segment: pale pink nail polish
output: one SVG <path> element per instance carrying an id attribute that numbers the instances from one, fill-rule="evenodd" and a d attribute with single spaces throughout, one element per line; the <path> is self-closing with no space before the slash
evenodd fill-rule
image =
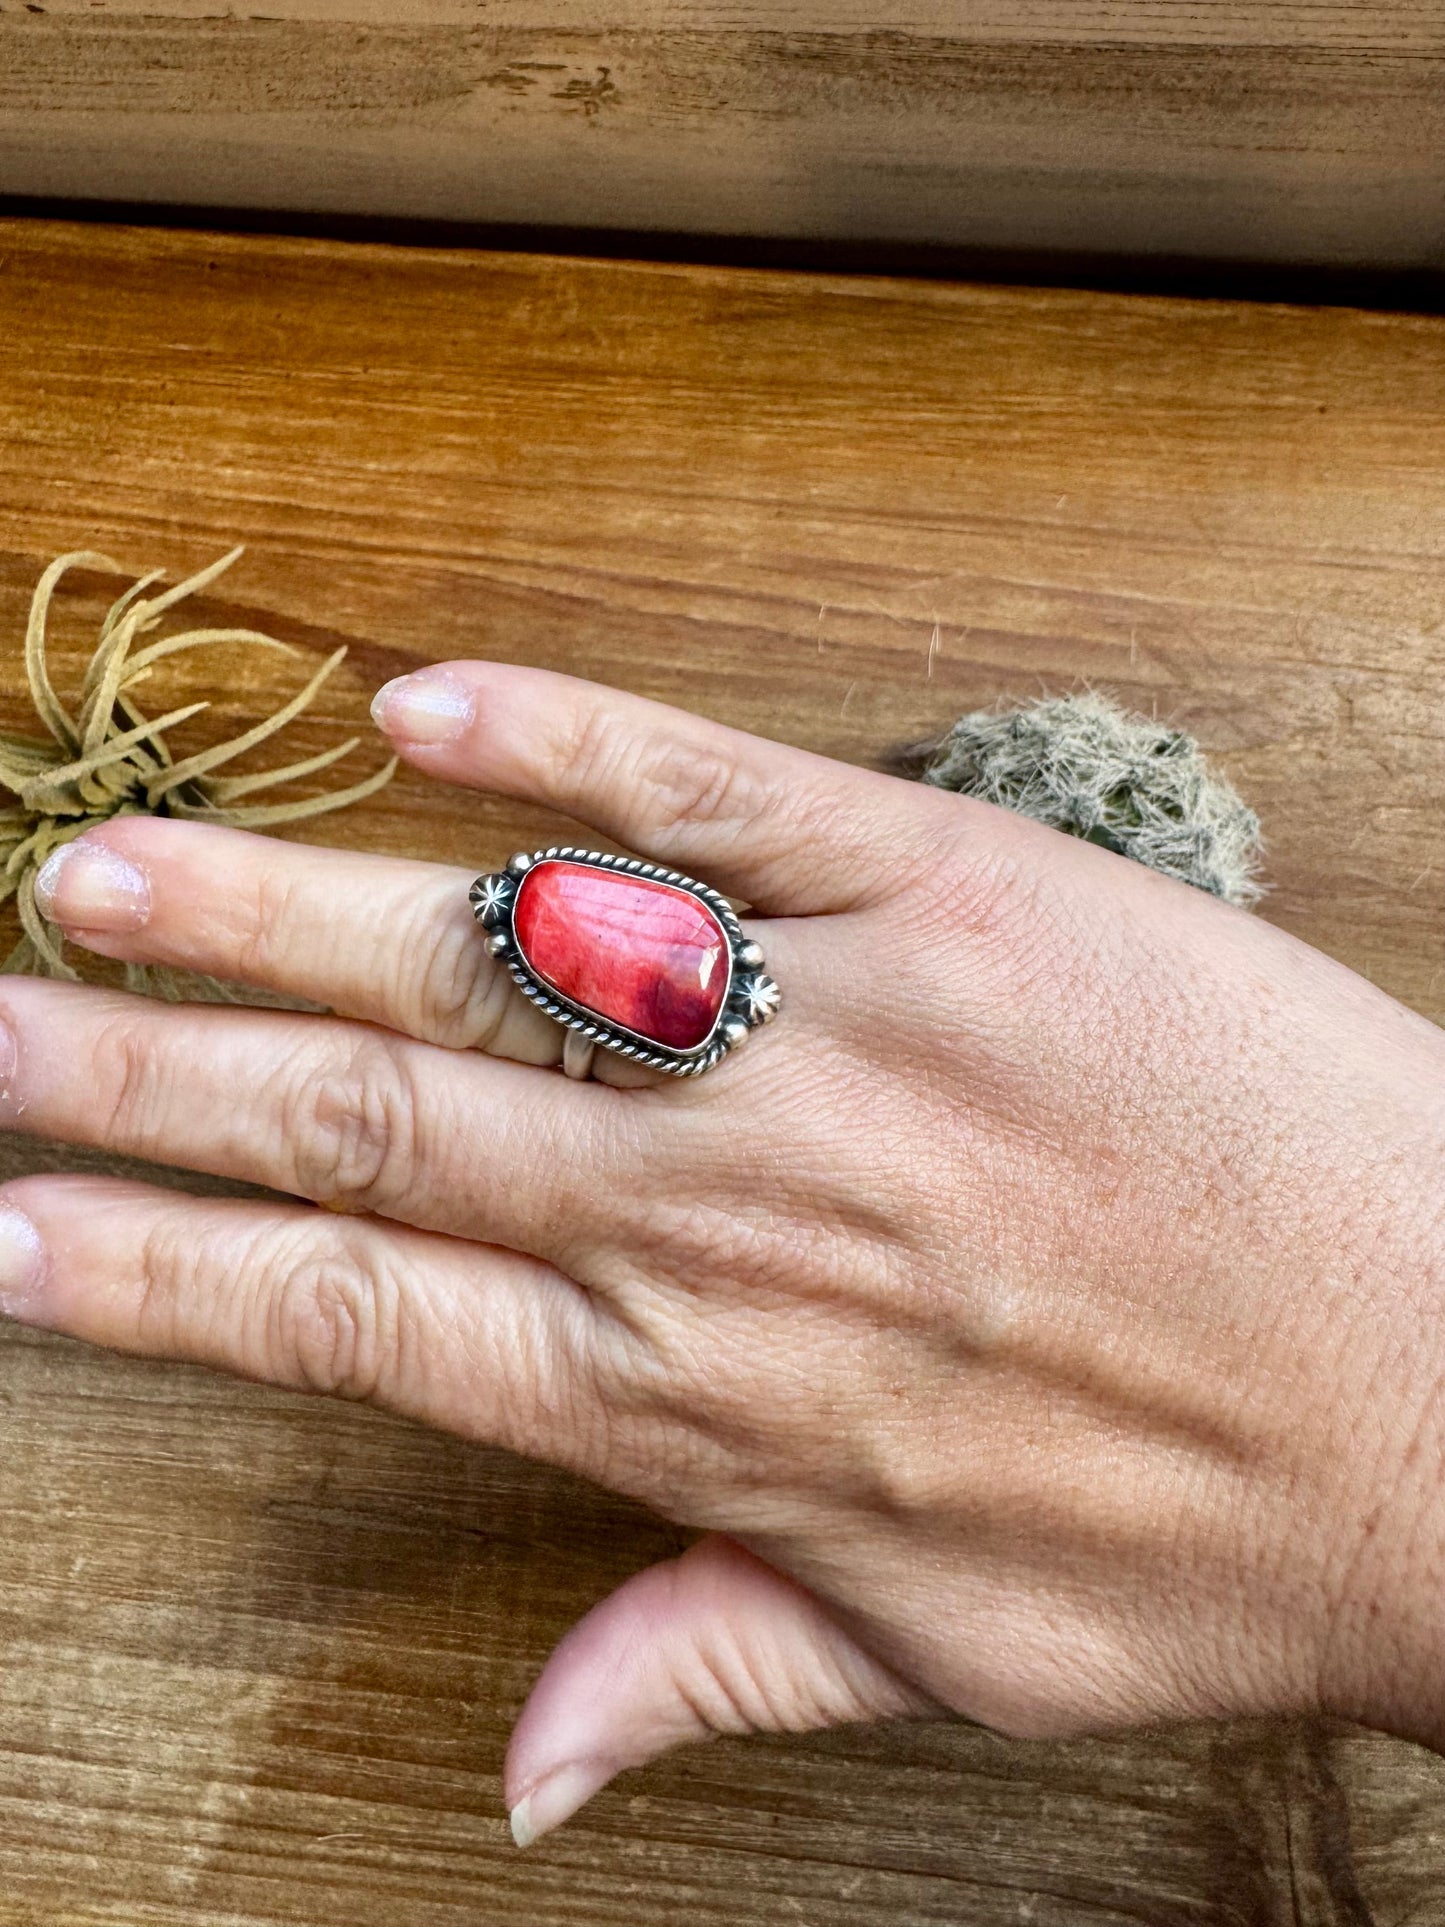
<path id="1" fill-rule="evenodd" d="M 64 927 L 123 933 L 141 928 L 149 917 L 151 904 L 150 883 L 142 870 L 104 844 L 83 837 L 52 852 L 35 879 L 36 902 L 44 916 Z"/>
<path id="2" fill-rule="evenodd" d="M 0 1204 L 0 1313 L 17 1320 L 25 1320 L 43 1275 L 44 1257 L 42 1242 L 34 1226 L 24 1213 L 7 1204 Z"/>
<path id="3" fill-rule="evenodd" d="M 23 1107 L 16 1095 L 16 1074 L 18 1069 L 19 1055 L 16 1031 L 7 1017 L 0 1017 L 0 1129 L 9 1128 L 16 1120 Z"/>
<path id="4" fill-rule="evenodd" d="M 510 1812 L 510 1826 L 516 1846 L 525 1848 L 569 1818 L 615 1776 L 618 1768 L 614 1762 L 592 1760 L 564 1764 L 545 1775 Z"/>
<path id="5" fill-rule="evenodd" d="M 473 718 L 475 705 L 470 694 L 450 673 L 428 669 L 394 679 L 377 692 L 371 706 L 372 719 L 388 736 L 419 746 L 437 746 L 456 740 Z"/>

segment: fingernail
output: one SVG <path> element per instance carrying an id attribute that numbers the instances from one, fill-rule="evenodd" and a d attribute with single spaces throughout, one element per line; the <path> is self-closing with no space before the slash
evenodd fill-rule
<path id="1" fill-rule="evenodd" d="M 138 930 L 147 922 L 151 905 L 149 879 L 138 867 L 102 843 L 81 838 L 52 852 L 35 879 L 35 897 L 44 917 L 63 926 L 113 932 Z"/>
<path id="2" fill-rule="evenodd" d="M 15 1319 L 22 1319 L 40 1281 L 43 1269 L 43 1246 L 35 1227 L 24 1213 L 9 1204 L 0 1206 L 0 1313 Z"/>
<path id="3" fill-rule="evenodd" d="M 16 1120 L 22 1107 L 15 1099 L 14 1081 L 18 1063 L 18 1050 L 16 1034 L 8 1019 L 0 1016 L 0 1126 L 9 1126 Z"/>
<path id="4" fill-rule="evenodd" d="M 455 678 L 444 671 L 427 669 L 391 680 L 378 691 L 370 707 L 374 722 L 387 734 L 423 747 L 449 743 L 461 734 L 474 715 L 473 698 Z"/>
<path id="5" fill-rule="evenodd" d="M 568 1819 L 615 1775 L 617 1768 L 611 1762 L 587 1761 L 563 1765 L 545 1776 L 510 1812 L 511 1833 L 517 1846 L 523 1849 Z"/>

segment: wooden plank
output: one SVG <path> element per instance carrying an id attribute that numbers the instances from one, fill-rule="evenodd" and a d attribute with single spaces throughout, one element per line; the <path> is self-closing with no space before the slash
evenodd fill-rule
<path id="1" fill-rule="evenodd" d="M 0 9 L 0 193 L 429 217 L 466 221 L 949 244 L 987 249 L 1094 251 L 1414 268 L 1445 265 L 1439 211 L 1445 179 L 1445 17 L 1435 0 L 987 0 L 965 6 L 918 0 L 882 20 L 859 0 L 615 0 L 603 11 L 572 0 L 403 0 L 267 0 L 266 12 L 218 11 L 209 0 L 15 0 Z"/>
<path id="2" fill-rule="evenodd" d="M 1442 1018 L 1442 745 L 1445 741 L 1445 322 L 1405 317 L 0 223 L 0 623 L 11 647 L 4 720 L 19 722 L 18 647 L 29 588 L 49 554 L 83 544 L 179 573 L 244 538 L 251 552 L 197 613 L 271 629 L 312 658 L 346 639 L 353 654 L 296 753 L 359 725 L 376 682 L 416 660 L 486 651 L 590 674 L 850 759 L 879 763 L 975 704 L 1088 679 L 1199 732 L 1265 816 L 1275 888 L 1265 912 Z M 506 1841 L 497 1777 L 508 1724 L 551 1641 L 608 1585 L 678 1543 L 674 1530 L 578 1482 L 374 1416 L 8 1331 L 0 1333 L 0 1626 L 0 1927 L 408 1927 L 956 1923 L 1069 1927 L 1438 1919 L 1445 1873 L 1445 1767 L 1425 1753 L 1366 1735 L 1293 1728 L 1190 1731 L 1065 1747 L 1012 1745 L 958 1724 L 712 1747 L 629 1776 L 554 1840 L 522 1857 Z M 487 864 L 555 824 L 495 800 L 433 791 L 408 774 L 380 799 L 313 831 L 338 843 Z M 215 695 L 197 742 L 271 707 L 305 666 L 240 659 L 172 665 L 165 699 Z M 93 576 L 60 601 L 72 669 L 114 586 Z M 7 1173 L 63 1151 L 0 1145 Z"/>

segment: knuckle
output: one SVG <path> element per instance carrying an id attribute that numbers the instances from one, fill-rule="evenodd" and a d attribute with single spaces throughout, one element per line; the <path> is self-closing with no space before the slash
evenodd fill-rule
<path id="1" fill-rule="evenodd" d="M 134 1285 L 134 1326 L 140 1345 L 165 1354 L 175 1348 L 178 1311 L 176 1281 L 194 1269 L 194 1254 L 189 1251 L 181 1222 L 170 1213 L 162 1213 L 149 1225 L 137 1248 Z"/>
<path id="2" fill-rule="evenodd" d="M 672 733 L 649 734 L 626 729 L 607 703 L 598 701 L 581 705 L 557 750 L 561 774 L 573 798 L 622 790 L 632 800 L 647 836 L 665 839 L 670 830 L 689 824 L 721 824 L 748 821 L 766 806 L 758 784 L 729 755 Z"/>
<path id="3" fill-rule="evenodd" d="M 672 738 L 647 744 L 637 754 L 636 779 L 648 798 L 655 828 L 662 833 L 682 824 L 721 825 L 746 822 L 757 815 L 764 805 L 756 784 L 749 780 L 731 758 Z"/>
<path id="4" fill-rule="evenodd" d="M 988 823 L 985 834 L 961 839 L 956 826 L 945 826 L 916 840 L 911 863 L 900 868 L 898 886 L 912 925 L 933 954 L 956 956 L 961 940 L 987 968 L 997 986 L 1015 996 L 1049 985 L 1081 951 L 1091 936 L 1088 920 L 1080 922 L 1076 893 L 1059 867 L 1057 846 L 1067 840 L 1021 818 L 1002 824 Z M 1092 960 L 1085 961 L 1084 976 L 1092 971 Z"/>
<path id="5" fill-rule="evenodd" d="M 416 941 L 396 945 L 397 968 L 408 971 L 408 983 L 398 987 L 397 1009 L 413 1009 L 413 1027 L 417 1035 L 450 1048 L 486 1049 L 497 1035 L 511 1000 L 513 986 L 508 974 L 492 959 L 469 911 L 445 922 L 438 938 L 433 920 L 416 932 Z M 419 950 L 428 958 L 418 980 L 409 973 Z"/>
<path id="6" fill-rule="evenodd" d="M 283 1107 L 282 1130 L 291 1150 L 293 1180 L 298 1193 L 344 1210 L 388 1212 L 407 1196 L 414 1183 L 419 1161 L 417 1096 L 402 1045 L 377 1034 L 358 1037 L 345 1060 L 298 1076 L 288 1067 L 292 1081 Z"/>
<path id="7" fill-rule="evenodd" d="M 287 1266 L 273 1297 L 271 1350 L 290 1380 L 308 1391 L 355 1400 L 375 1400 L 386 1380 L 396 1375 L 400 1338 L 400 1295 L 394 1279 L 347 1247 L 343 1239 L 335 1250 L 308 1255 Z"/>
<path id="8" fill-rule="evenodd" d="M 234 973 L 241 982 L 269 984 L 285 966 L 285 952 L 297 923 L 295 881 L 284 865 L 264 866 L 254 880 L 254 888 L 230 898 L 230 915 L 233 920 L 231 947 L 234 953 Z"/>
<path id="9" fill-rule="evenodd" d="M 576 800 L 598 787 L 610 787 L 625 765 L 629 750 L 608 704 L 603 700 L 582 698 L 559 718 L 546 752 L 551 786 L 561 799 Z"/>
<path id="10" fill-rule="evenodd" d="M 154 1041 L 141 1013 L 126 1010 L 118 1013 L 105 1026 L 97 1042 L 93 1061 L 97 1088 L 109 1096 L 109 1136 L 122 1144 L 143 1149 L 158 1144 L 168 1111 L 172 1079 L 167 1059 L 153 1048 Z"/>

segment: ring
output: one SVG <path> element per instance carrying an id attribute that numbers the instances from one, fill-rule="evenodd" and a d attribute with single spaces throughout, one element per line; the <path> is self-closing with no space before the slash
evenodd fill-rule
<path id="1" fill-rule="evenodd" d="M 596 1046 L 673 1075 L 696 1076 L 710 1069 L 778 1011 L 778 985 L 762 972 L 763 949 L 744 934 L 727 899 L 693 878 L 635 859 L 556 845 L 541 852 L 514 854 L 503 871 L 478 877 L 468 892 L 475 917 L 490 932 L 489 945 L 528 999 L 567 1030 L 562 1067 L 570 1077 L 586 1078 Z"/>

